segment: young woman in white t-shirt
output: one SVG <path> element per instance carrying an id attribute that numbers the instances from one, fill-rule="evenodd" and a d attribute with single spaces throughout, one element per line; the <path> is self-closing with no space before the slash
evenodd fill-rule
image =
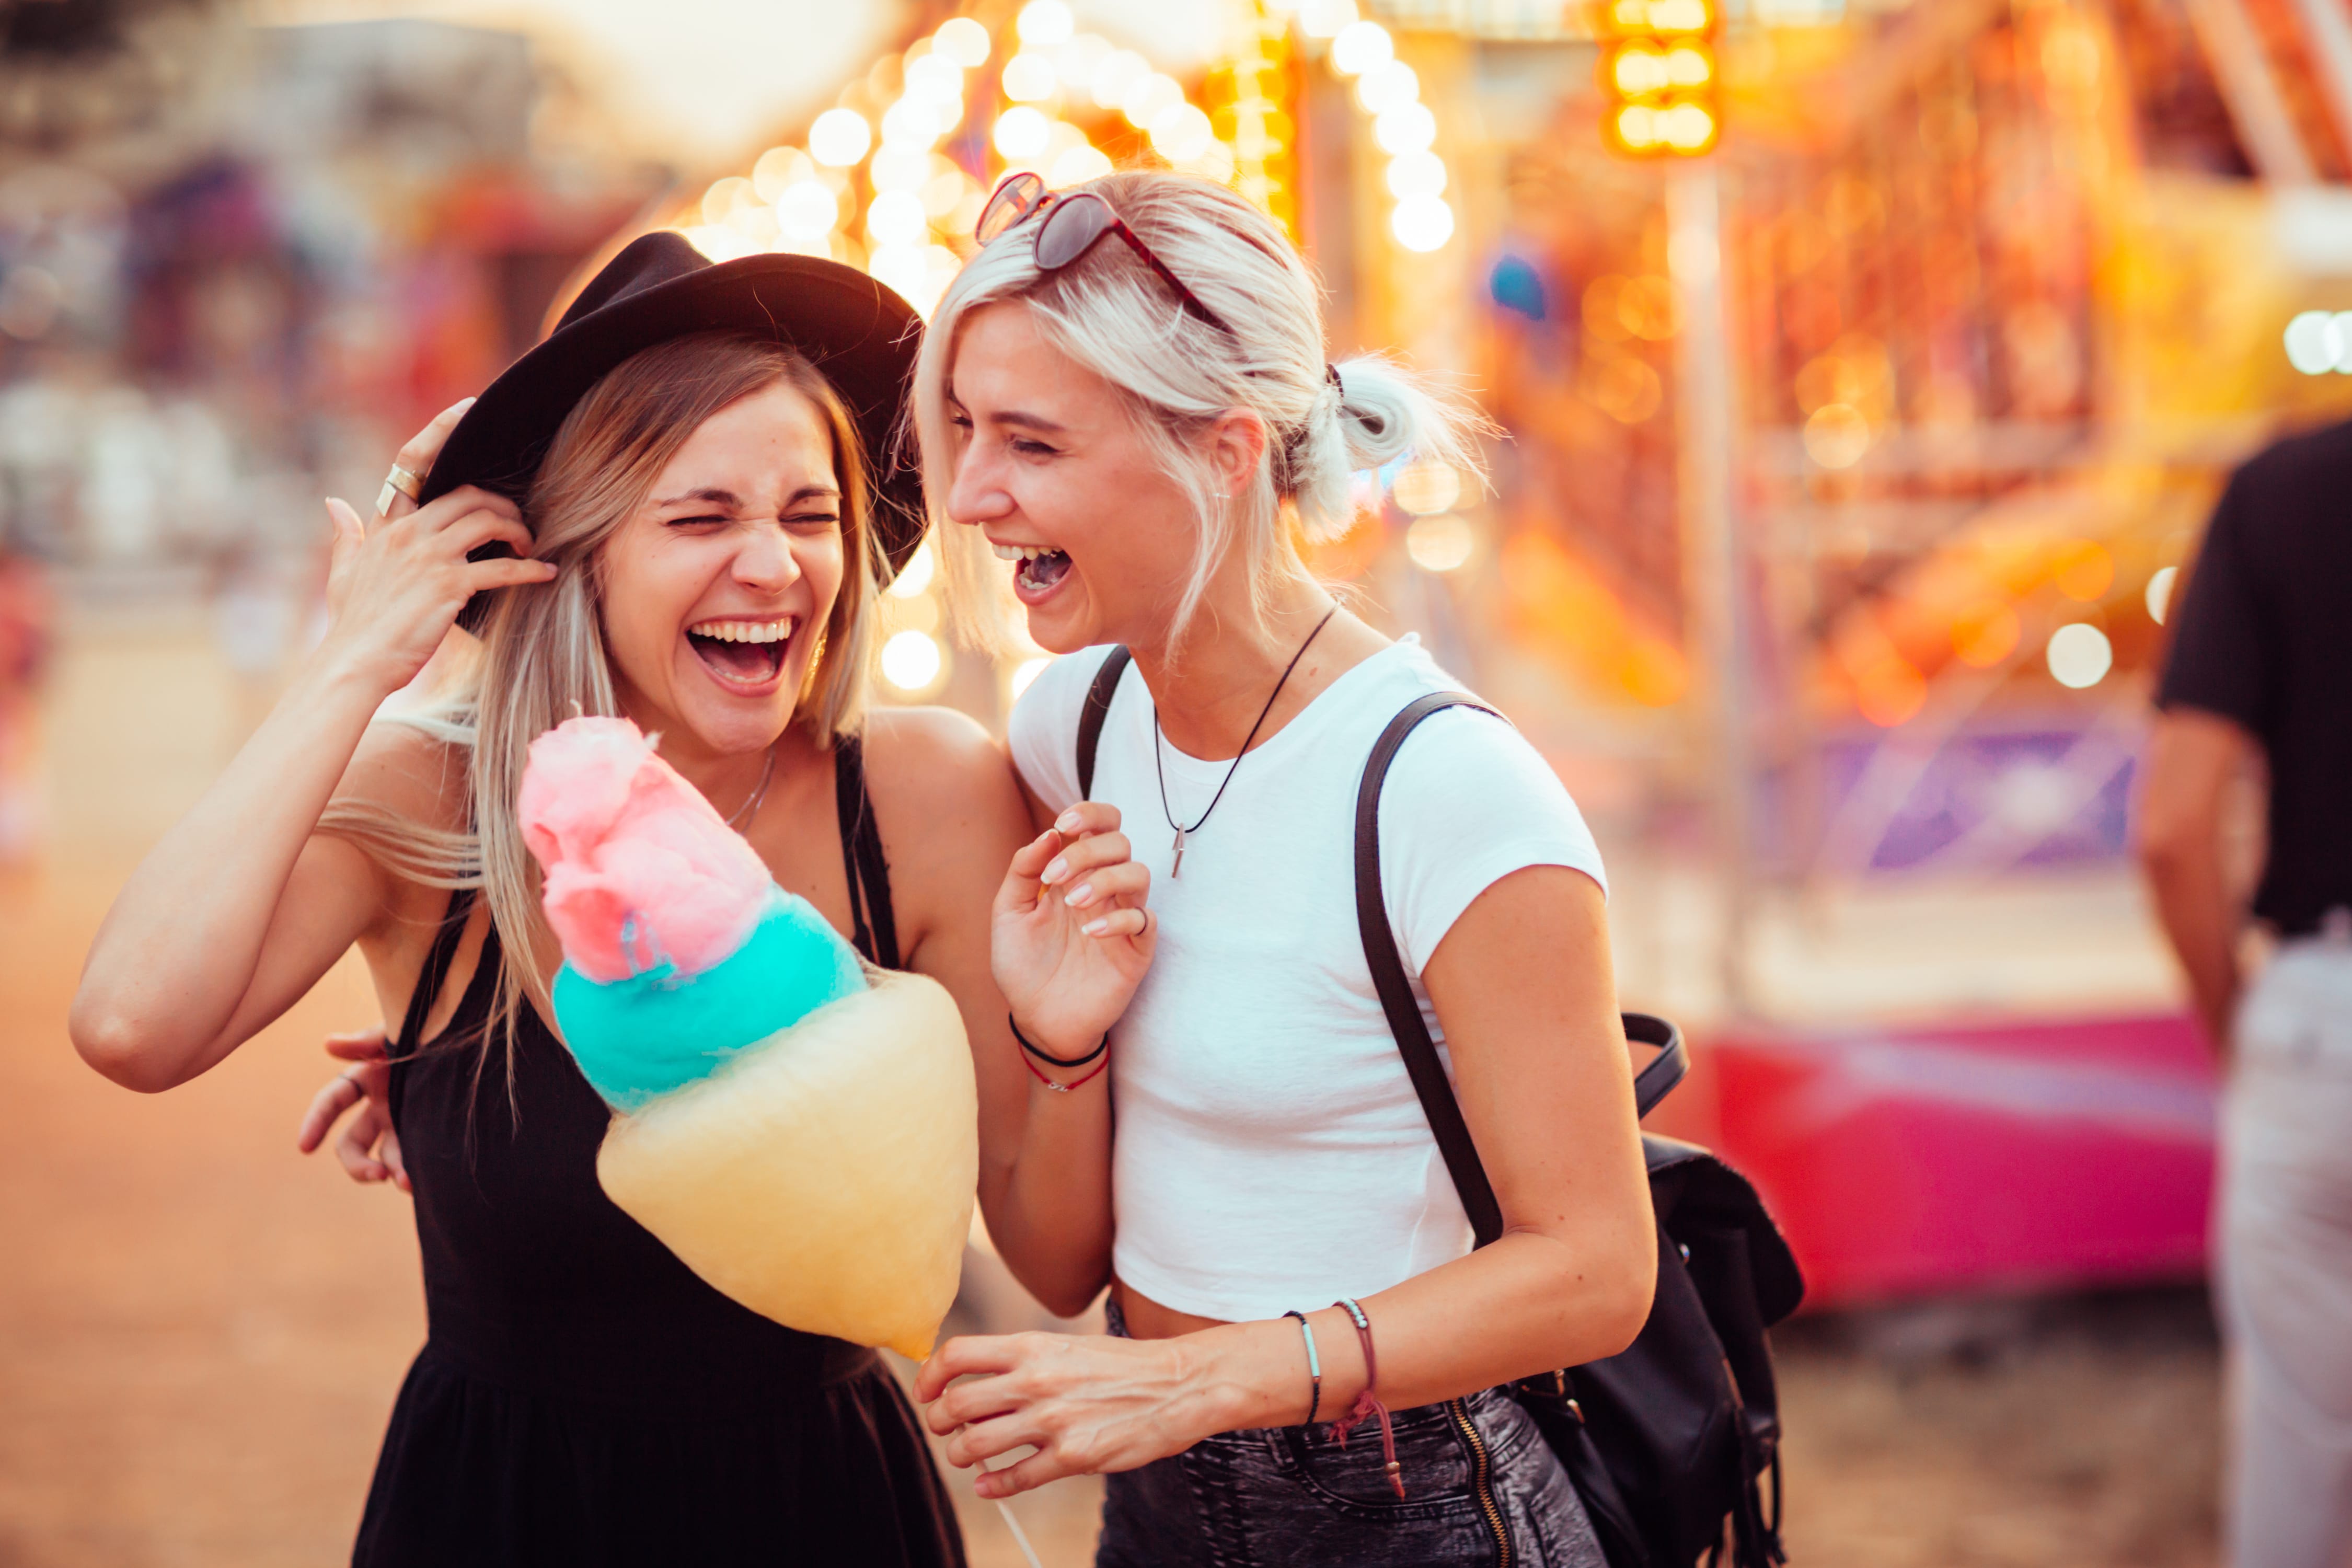
<path id="1" fill-rule="evenodd" d="M 1618 1352 L 1645 1321 L 1654 1273 L 1654 1230 L 1606 939 L 1601 865 L 1559 781 L 1513 729 L 1488 714 L 1449 709 L 1414 731 L 1389 774 L 1380 818 L 1385 910 L 1507 1222 L 1503 1238 L 1479 1251 L 1390 1029 L 1360 943 L 1353 889 L 1353 800 L 1368 752 L 1400 708 L 1455 684 L 1412 639 L 1393 643 L 1339 606 L 1300 563 L 1290 532 L 1335 533 L 1351 521 L 1350 474 L 1412 454 L 1465 461 L 1461 418 L 1377 357 L 1328 366 L 1316 284 L 1278 227 L 1243 199 L 1205 181 L 1122 172 L 1070 191 L 1002 190 L 979 254 L 940 302 L 916 372 L 915 411 L 934 511 L 1007 563 L 1034 640 L 1062 654 L 1019 701 L 1010 737 L 1042 836 L 1014 858 L 994 914 L 994 967 L 1034 1073 L 1029 1115 L 1066 1119 L 1067 1184 L 1094 1195 L 1099 1222 L 1067 1234 L 1060 1313 L 1076 1313 L 1108 1283 L 1111 1335 L 961 1337 L 933 1355 L 916 1388 L 953 1462 L 985 1467 L 1026 1446 L 1037 1451 L 976 1481 L 998 1498 L 1076 1472 L 1110 1473 L 1099 1564 L 1544 1563 L 1600 1568 L 1600 1551 L 1566 1474 L 1501 1383 Z M 1080 800 L 1076 755 L 1080 710 L 1111 644 L 1133 650 L 1102 725 L 1091 798 Z M 1370 1417 L 1341 1445 L 1331 1424 L 1359 1408 Z M 1393 1460 L 1369 1399 L 1393 1414 Z"/>

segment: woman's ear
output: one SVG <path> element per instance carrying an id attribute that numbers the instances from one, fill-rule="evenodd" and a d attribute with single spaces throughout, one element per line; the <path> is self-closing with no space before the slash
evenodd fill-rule
<path id="1" fill-rule="evenodd" d="M 1229 498 L 1243 490 L 1259 470 L 1266 449 L 1267 433 L 1264 420 L 1254 411 L 1235 407 L 1218 416 L 1210 429 L 1211 457 L 1217 477 L 1217 490 Z"/>

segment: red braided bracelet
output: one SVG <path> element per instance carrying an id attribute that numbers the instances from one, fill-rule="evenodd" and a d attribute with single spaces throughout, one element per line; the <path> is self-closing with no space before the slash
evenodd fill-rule
<path id="1" fill-rule="evenodd" d="M 1344 1298 L 1333 1304 L 1345 1310 L 1357 1331 L 1367 1366 L 1367 1384 L 1347 1415 L 1332 1425 L 1332 1433 L 1344 1448 L 1349 1431 L 1370 1415 L 1378 1416 L 1387 1478 L 1401 1500 L 1406 1496 L 1395 1447 L 1390 1414 L 1386 1406 L 1376 1397 L 1377 1369 L 1371 1330 L 1367 1314 L 1354 1300 Z"/>
<path id="2" fill-rule="evenodd" d="M 1107 1069 L 1110 1063 L 1107 1049 L 1100 1062 L 1089 1071 L 1066 1085 L 1049 1078 L 1032 1059 L 1027 1051 L 1022 1052 L 1022 1060 L 1031 1073 L 1051 1091 L 1066 1094 L 1090 1081 Z"/>

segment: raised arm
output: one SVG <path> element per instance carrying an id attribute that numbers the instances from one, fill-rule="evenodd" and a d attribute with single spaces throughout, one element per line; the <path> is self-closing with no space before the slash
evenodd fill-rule
<path id="1" fill-rule="evenodd" d="M 151 1093 L 179 1085 L 208 1069 L 299 999 L 383 912 L 391 889 L 383 871 L 351 844 L 312 832 L 338 787 L 370 795 L 399 784 L 403 748 L 361 744 L 379 705 L 418 673 L 474 591 L 548 580 L 552 569 L 530 559 L 466 560 L 467 551 L 501 540 L 527 557 L 531 542 L 511 501 L 469 488 L 366 529 L 348 508 L 330 509 L 337 528 L 330 583 L 331 629 L 274 710 L 194 809 L 164 836 L 124 886 L 94 940 L 69 1017 L 69 1034 L 84 1060 L 120 1084 Z M 407 467 L 424 468 L 462 409 L 451 409 L 402 455 Z"/>

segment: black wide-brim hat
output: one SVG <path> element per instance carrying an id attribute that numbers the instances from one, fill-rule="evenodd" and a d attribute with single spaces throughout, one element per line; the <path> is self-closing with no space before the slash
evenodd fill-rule
<path id="1" fill-rule="evenodd" d="M 926 524 L 919 470 L 895 448 L 923 323 L 911 306 L 882 283 L 845 265 L 805 255 L 761 254 L 713 264 L 676 232 L 658 231 L 632 241 L 578 294 L 548 337 L 517 360 L 483 392 L 450 434 L 421 487 L 421 504 L 469 483 L 522 502 L 563 420 L 604 375 L 639 352 L 667 340 L 712 330 L 770 337 L 806 356 L 838 392 L 858 428 L 871 475 L 869 519 L 884 577 L 894 576 L 920 543 Z M 460 625 L 476 628 L 488 612 L 489 595 L 478 594 L 460 616 Z M 509 553 L 502 544 L 475 552 Z"/>

